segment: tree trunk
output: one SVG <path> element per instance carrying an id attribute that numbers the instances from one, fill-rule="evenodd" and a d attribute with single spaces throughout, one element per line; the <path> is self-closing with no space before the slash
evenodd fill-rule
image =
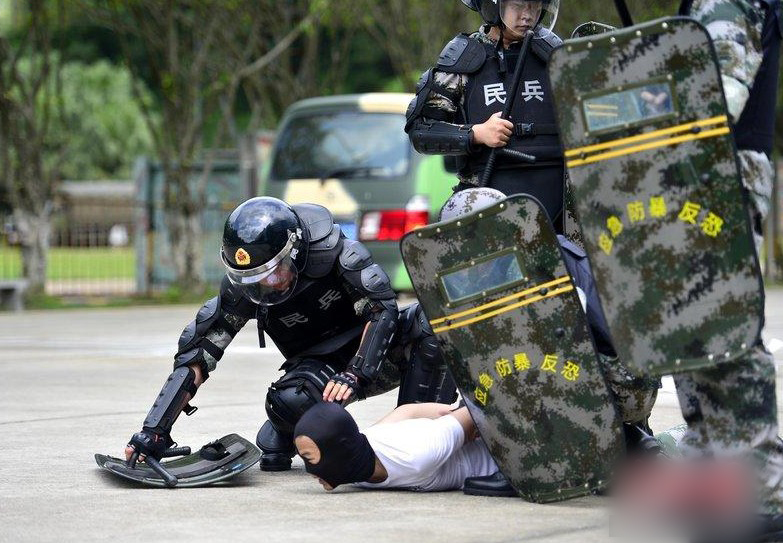
<path id="1" fill-rule="evenodd" d="M 203 191 L 196 189 L 194 194 L 193 187 L 189 181 L 189 168 L 163 168 L 166 176 L 166 222 L 169 232 L 170 254 L 174 267 L 177 285 L 184 294 L 197 294 L 203 292 L 205 281 L 203 266 L 203 241 L 201 219 L 203 208 Z"/>
<path id="2" fill-rule="evenodd" d="M 22 252 L 22 260 L 23 276 L 29 282 L 27 294 L 39 294 L 44 292 L 46 278 L 47 258 L 51 228 L 52 202 L 48 200 L 41 209 L 34 211 L 18 208 L 13 213 L 14 223 L 18 230 Z"/>

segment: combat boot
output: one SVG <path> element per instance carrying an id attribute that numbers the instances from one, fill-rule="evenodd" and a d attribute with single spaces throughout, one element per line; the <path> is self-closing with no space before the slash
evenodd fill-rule
<path id="1" fill-rule="evenodd" d="M 647 420 L 633 423 L 623 423 L 623 427 L 626 449 L 629 456 L 642 457 L 654 457 L 660 455 L 663 451 L 660 443 L 654 436 Z"/>
<path id="2" fill-rule="evenodd" d="M 293 436 L 284 435 L 277 431 L 268 420 L 262 426 L 257 435 L 256 442 L 257 446 L 261 449 L 262 453 L 260 461 L 260 469 L 263 471 L 285 471 L 291 469 L 292 459 L 296 452 L 293 442 Z"/>
<path id="3" fill-rule="evenodd" d="M 464 494 L 470 495 L 500 497 L 518 497 L 518 493 L 502 473 L 498 471 L 491 475 L 485 476 L 469 477 L 465 479 L 463 489 Z"/>

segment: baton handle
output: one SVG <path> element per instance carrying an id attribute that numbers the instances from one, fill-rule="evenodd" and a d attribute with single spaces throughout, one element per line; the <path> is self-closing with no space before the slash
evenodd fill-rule
<path id="1" fill-rule="evenodd" d="M 166 470 L 157 460 L 151 457 L 147 456 L 144 461 L 164 480 L 165 485 L 171 488 L 175 487 L 178 483 L 178 479 L 173 475 Z"/>
<path id="2" fill-rule="evenodd" d="M 534 163 L 537 161 L 537 158 L 533 155 L 521 152 L 516 150 L 504 148 L 500 148 L 498 152 L 504 156 L 514 159 L 521 162 Z"/>
<path id="3" fill-rule="evenodd" d="M 522 45 L 512 81 L 512 87 L 509 93 L 501 114 L 501 118 L 505 120 L 509 119 L 517 93 L 527 55 L 533 35 L 533 32 L 529 30 L 526 34 Z M 479 181 L 479 187 L 486 187 L 490 180 L 497 160 L 498 148 L 496 147 L 491 150 L 486 166 Z"/>
<path id="4" fill-rule="evenodd" d="M 187 446 L 183 446 L 185 447 L 171 448 L 167 449 L 162 453 L 162 457 L 167 457 L 191 455 L 191 448 Z"/>
<path id="5" fill-rule="evenodd" d="M 135 449 L 128 461 L 128 465 L 131 469 L 135 469 L 137 461 L 138 461 L 140 455 L 138 451 L 136 450 Z"/>

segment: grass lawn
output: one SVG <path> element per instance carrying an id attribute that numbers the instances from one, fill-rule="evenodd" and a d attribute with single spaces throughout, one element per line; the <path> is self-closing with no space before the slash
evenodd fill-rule
<path id="1" fill-rule="evenodd" d="M 59 247 L 50 249 L 48 258 L 47 271 L 47 278 L 51 280 L 74 279 L 118 279 L 135 277 L 135 250 L 131 248 L 114 248 L 108 247 L 86 248 L 74 248 Z M 21 253 L 18 248 L 0 247 L 0 279 L 11 279 L 21 277 Z"/>

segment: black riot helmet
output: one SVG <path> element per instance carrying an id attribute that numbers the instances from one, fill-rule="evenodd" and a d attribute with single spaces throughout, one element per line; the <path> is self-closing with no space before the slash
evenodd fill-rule
<path id="1" fill-rule="evenodd" d="M 536 25 L 551 31 L 554 27 L 559 9 L 560 0 L 461 0 L 468 8 L 479 13 L 485 22 L 494 26 L 512 26 L 504 22 L 505 4 L 525 2 L 541 3 L 541 13 Z"/>
<path id="2" fill-rule="evenodd" d="M 293 208 L 283 201 L 270 197 L 256 197 L 243 202 L 231 213 L 225 223 L 221 253 L 221 257 L 229 279 L 245 297 L 260 305 L 274 305 L 285 301 L 295 289 L 299 271 L 303 270 L 307 257 L 307 230 Z"/>

